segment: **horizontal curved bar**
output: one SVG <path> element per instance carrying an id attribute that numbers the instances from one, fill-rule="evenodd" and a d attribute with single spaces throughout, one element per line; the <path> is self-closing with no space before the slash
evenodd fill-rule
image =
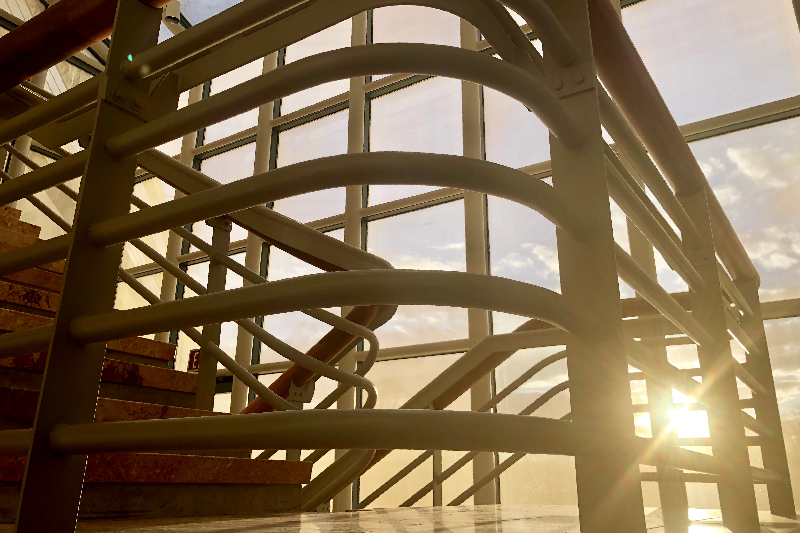
<path id="1" fill-rule="evenodd" d="M 23 113 L 0 124 L 0 144 L 9 142 L 42 126 L 70 114 L 81 107 L 89 104 L 97 99 L 101 78 L 92 78 L 53 98 L 44 103 L 38 105 Z"/>
<path id="2" fill-rule="evenodd" d="M 551 419 L 489 413 L 413 410 L 306 410 L 234 416 L 117 422 L 58 426 L 50 433 L 50 447 L 54 452 L 64 454 L 105 453 L 127 451 L 197 450 L 210 449 L 289 449 L 328 448 L 358 450 L 383 448 L 464 450 L 542 453 L 572 455 L 592 446 L 595 439 L 587 434 L 584 439 L 571 423 Z"/>
<path id="3" fill-rule="evenodd" d="M 580 456 L 587 455 L 624 458 L 631 464 L 661 465 L 709 473 L 718 473 L 719 460 L 714 457 L 679 448 L 653 445 L 650 440 L 632 436 L 615 438 L 613 442 L 604 442 L 593 432 L 583 430 L 575 423 L 538 417 L 469 412 L 419 410 L 311 410 L 232 416 L 58 425 L 49 434 L 49 446 L 55 453 L 71 455 L 97 453 L 219 449 L 287 449 L 322 448 L 349 449 L 346 455 L 361 454 L 361 450 L 392 448 L 426 450 L 487 451 Z"/>
<path id="4" fill-rule="evenodd" d="M 271 244 L 304 261 L 326 271 L 382 269 L 391 269 L 392 265 L 384 259 L 365 251 L 355 248 L 263 206 L 257 206 L 249 209 L 230 214 L 229 218 L 239 225 L 260 236 Z M 191 195 L 222 186 L 219 182 L 198 171 L 187 166 L 157 150 L 149 150 L 139 156 L 137 161 L 139 165 L 186 194 Z M 139 209 L 150 209 L 149 204 Z"/>
<path id="5" fill-rule="evenodd" d="M 458 272 L 391 270 L 375 270 L 316 274 L 175 301 L 147 307 L 76 319 L 71 323 L 70 332 L 76 341 L 86 344 L 174 329 L 226 322 L 248 317 L 277 314 L 305 309 L 345 306 L 386 305 L 431 305 L 486 309 L 540 319 L 571 333 L 578 334 L 588 330 L 589 324 L 566 307 L 560 294 L 541 287 L 503 278 Z"/>
<path id="6" fill-rule="evenodd" d="M 174 71 L 180 78 L 180 89 L 185 90 L 251 62 L 348 19 L 362 12 L 382 7 L 400 5 L 412 5 L 432 8 L 453 14 L 469 22 L 478 29 L 501 58 L 521 66 L 517 62 L 516 51 L 521 39 L 528 39 L 511 19 L 511 24 L 518 34 L 518 40 L 508 33 L 509 25 L 497 20 L 496 15 L 483 0 L 318 0 L 301 11 L 271 23 L 249 34 L 235 37 L 208 52 L 179 61 Z M 531 56 L 535 69 L 541 68 L 542 58 Z M 190 29 L 169 40 L 182 39 L 194 30 Z M 528 54 L 535 53 L 538 57 L 538 51 L 534 50 Z M 527 48 L 532 46 L 529 40 Z M 166 42 L 157 46 L 163 47 Z"/>
<path id="7" fill-rule="evenodd" d="M 6 357 L 10 357 L 29 354 L 37 352 L 45 351 L 49 348 L 54 332 L 54 326 L 51 324 L 0 335 L 0 356 Z"/>
<path id="8" fill-rule="evenodd" d="M 448 77 L 468 81 L 487 86 L 521 102 L 534 112 L 555 136 L 570 148 L 581 145 L 587 137 L 586 127 L 575 120 L 567 111 L 555 94 L 542 80 L 519 68 L 488 55 L 449 46 L 404 43 L 400 44 L 378 44 L 340 49 L 311 56 L 265 74 L 177 111 L 170 113 L 110 139 L 107 144 L 108 151 L 119 160 L 127 158 L 201 128 L 248 111 L 264 103 L 273 101 L 324 83 L 361 76 L 402 72 Z"/>
<path id="9" fill-rule="evenodd" d="M 533 209 L 569 233 L 573 239 L 582 240 L 591 234 L 591 230 L 552 187 L 541 181 L 532 179 L 525 173 L 494 163 L 466 157 L 432 154 L 393 152 L 375 152 L 341 155 L 311 160 L 273 170 L 162 204 L 95 224 L 89 231 L 91 241 L 100 246 L 108 246 L 190 223 L 215 217 L 261 204 L 315 191 L 351 185 L 418 185 L 430 185 L 467 189 L 505 198 Z"/>
<path id="10" fill-rule="evenodd" d="M 0 274 L 7 274 L 17 272 L 31 268 L 40 267 L 49 263 L 59 261 L 66 258 L 72 241 L 72 234 L 66 234 L 13 250 L 0 254 Z"/>
<path id="11" fill-rule="evenodd" d="M 0 185 L 0 205 L 4 205 L 24 198 L 35 193 L 42 191 L 83 175 L 88 155 L 83 151 L 78 153 L 25 173 L 9 182 Z"/>

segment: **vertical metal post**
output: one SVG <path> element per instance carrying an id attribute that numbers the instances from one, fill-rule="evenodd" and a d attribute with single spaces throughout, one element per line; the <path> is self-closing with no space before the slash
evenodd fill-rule
<path id="1" fill-rule="evenodd" d="M 203 327 L 201 351 L 199 361 L 196 409 L 213 410 L 216 385 L 217 360 L 206 348 L 207 343 L 220 344 L 221 324 L 210 324 Z M 205 221 L 213 228 L 213 232 L 211 248 L 213 252 L 228 255 L 232 225 L 230 221 L 221 217 Z M 221 292 L 226 289 L 227 268 L 212 256 L 209 263 L 209 269 L 207 289 L 208 293 Z"/>
<path id="2" fill-rule="evenodd" d="M 364 151 L 365 135 L 365 77 L 350 78 L 348 121 L 348 153 L 360 153 Z M 361 226 L 361 211 L 364 200 L 364 188 L 359 185 L 346 187 L 344 242 L 359 249 L 363 246 Z M 367 13 L 363 12 L 352 18 L 351 46 L 367 45 L 368 20 Z M 353 485 L 350 484 L 333 497 L 332 508 L 334 512 L 353 510 Z M 356 409 L 356 391 L 352 389 L 337 400 L 337 409 Z M 353 373 L 357 369 L 356 350 L 353 350 L 339 362 L 338 369 Z M 335 459 L 341 457 L 348 450 L 335 450 Z M 342 316 L 346 316 L 352 308 L 342 308 Z"/>
<path id="3" fill-rule="evenodd" d="M 734 370 L 718 268 L 705 187 L 691 195 L 681 195 L 677 197 L 702 237 L 703 242 L 690 242 L 689 234 L 683 237 L 683 251 L 704 281 L 705 289 L 702 294 L 691 292 L 692 315 L 714 339 L 713 345 L 698 347 L 698 355 L 708 406 L 707 412 L 713 455 L 719 459 L 720 470 L 718 488 L 723 521 L 724 525 L 735 533 L 756 532 L 760 531 L 755 495 L 736 379 Z"/>
<path id="4" fill-rule="evenodd" d="M 88 231 L 90 225 L 129 213 L 136 165 L 135 156 L 119 162 L 104 149 L 108 139 L 142 124 L 145 120 L 134 109 L 146 114 L 162 114 L 178 107 L 174 80 L 167 79 L 153 96 L 149 95 L 147 83 L 130 83 L 120 74 L 119 67 L 129 54 L 134 55 L 156 44 L 162 12 L 135 0 L 120 0 L 117 13 L 107 69 L 100 87 L 96 119 L 88 151 L 88 160 L 78 199 L 72 243 L 66 265 L 60 305 L 54 324 L 54 334 L 45 369 L 22 488 L 22 495 L 15 530 L 20 533 L 64 533 L 74 531 L 78 510 L 87 455 L 56 455 L 49 447 L 50 432 L 56 425 L 91 423 L 94 415 L 105 348 L 105 343 L 83 345 L 73 340 L 68 330 L 74 318 L 111 312 L 113 307 L 123 244 L 100 248 L 90 241 Z"/>
<path id="5" fill-rule="evenodd" d="M 551 84 L 561 95 L 561 101 L 576 119 L 591 128 L 590 138 L 580 148 L 568 149 L 554 135 L 550 137 L 554 187 L 576 211 L 582 213 L 595 232 L 587 239 L 579 243 L 561 229 L 557 230 L 561 291 L 568 305 L 594 319 L 595 327 L 579 347 L 573 340 L 567 344 L 568 356 L 567 360 L 573 423 L 610 446 L 591 455 L 580 456 L 575 459 L 580 522 L 582 533 L 644 532 L 646 527 L 637 459 L 623 444 L 635 437 L 624 341 L 608 188 L 605 170 L 604 143 L 602 139 L 586 0 L 546 0 L 581 52 L 583 57 L 569 69 L 560 68 L 545 54 L 546 73 Z M 590 351 L 580 346 L 592 346 Z"/>
<path id="6" fill-rule="evenodd" d="M 486 240 L 487 230 L 486 195 L 470 191 L 464 191 L 466 266 L 467 272 L 487 275 L 488 271 L 488 249 Z M 462 81 L 462 114 L 463 156 L 482 160 L 483 154 L 480 87 L 474 83 Z M 481 309 L 468 309 L 468 326 L 470 345 L 474 346 L 489 334 L 489 312 Z M 471 407 L 474 411 L 490 400 L 492 392 L 490 375 L 485 375 L 471 387 L 470 394 Z M 495 453 L 480 453 L 472 462 L 474 483 L 483 478 L 495 468 Z M 477 29 L 466 21 L 461 19 L 461 47 L 471 50 L 476 50 L 478 39 Z M 496 484 L 490 483 L 483 486 L 474 496 L 475 505 L 497 504 Z"/>
<path id="7" fill-rule="evenodd" d="M 9 165 L 8 174 L 13 178 L 21 176 L 25 171 L 26 166 L 19 159 L 12 157 Z M 15 140 L 14 147 L 24 155 L 29 157 L 30 148 L 32 139 L 28 135 L 24 135 Z M 43 88 L 46 80 L 47 69 L 30 78 L 31 83 L 38 87 Z M 16 207 L 17 202 L 12 202 L 8 207 Z"/>
<path id="8" fill-rule="evenodd" d="M 271 122 L 273 118 L 274 103 L 270 102 L 259 107 L 258 121 L 256 135 L 254 174 L 259 174 L 269 170 L 269 157 L 271 146 Z M 248 233 L 245 254 L 245 266 L 256 273 L 260 272 L 262 253 L 263 239 L 252 233 Z M 238 326 L 237 343 L 235 358 L 239 364 L 246 367 L 251 364 L 253 353 L 253 335 Z M 230 413 L 239 413 L 246 407 L 248 400 L 248 389 L 243 383 L 234 377 L 233 380 Z M 262 73 L 270 72 L 277 67 L 277 53 L 272 53 L 263 59 Z M 253 285 L 249 280 L 243 280 L 244 287 Z"/>
<path id="9" fill-rule="evenodd" d="M 796 513 L 782 426 L 771 365 L 758 292 L 759 282 L 758 276 L 745 281 L 736 281 L 735 283 L 753 311 L 751 315 L 745 316 L 741 322 L 742 328 L 759 351 L 747 354 L 747 369 L 770 394 L 765 396 L 754 393 L 756 418 L 762 422 L 774 432 L 774 437 L 762 436 L 760 440 L 763 464 L 764 468 L 778 473 L 782 476 L 782 480 L 767 483 L 767 487 L 771 514 L 795 519 Z"/>
<path id="10" fill-rule="evenodd" d="M 192 132 L 183 137 L 180 158 L 181 163 L 191 167 L 193 160 L 197 137 L 196 133 Z M 174 301 L 176 292 L 177 279 L 164 270 L 162 277 L 162 282 L 160 296 L 161 302 Z M 177 265 L 183 244 L 183 239 L 171 231 L 168 236 L 167 248 L 165 257 L 173 263 Z M 189 92 L 188 105 L 192 105 L 202 99 L 203 85 L 192 88 Z M 155 340 L 162 342 L 169 342 L 170 332 L 160 332 L 155 334 Z M 184 196 L 183 192 L 175 189 L 175 200 Z"/>
<path id="11" fill-rule="evenodd" d="M 658 486 L 665 529 L 666 533 L 686 533 L 690 525 L 688 513 L 688 498 L 685 484 L 680 470 L 665 468 L 658 468 Z M 672 389 L 649 377 L 646 381 L 647 400 L 653 441 L 669 445 L 677 445 L 677 432 L 671 428 L 669 413 L 673 406 Z M 627 224 L 631 255 L 638 265 L 654 279 L 658 279 L 653 246 L 629 218 Z M 659 364 L 669 364 L 664 330 L 658 323 L 652 323 L 643 334 L 642 342 L 648 346 L 653 357 L 658 359 Z M 642 183 L 632 166 L 625 165 L 633 176 Z"/>

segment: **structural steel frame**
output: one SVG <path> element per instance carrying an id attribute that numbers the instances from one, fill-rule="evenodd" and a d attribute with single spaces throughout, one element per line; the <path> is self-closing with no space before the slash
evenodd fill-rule
<path id="1" fill-rule="evenodd" d="M 638 464 L 657 465 L 663 505 L 673 514 L 669 528 L 686 524 L 685 483 L 699 472 L 718 484 L 724 524 L 734 532 L 759 531 L 753 482 L 766 482 L 773 514 L 794 516 L 794 505 L 757 290 L 758 277 L 608 0 L 502 0 L 521 14 L 544 42 L 544 58 L 497 1 L 414 1 L 461 15 L 461 49 L 429 45 L 367 45 L 368 8 L 403 3 L 398 0 L 305 1 L 249 0 L 156 46 L 160 11 L 135 0 L 120 0 L 106 72 L 99 78 L 39 104 L 0 126 L 0 142 L 8 142 L 88 105 L 95 107 L 89 148 L 16 178 L 0 187 L 4 204 L 56 185 L 77 202 L 74 226 L 54 218 L 69 234 L 0 256 L 0 273 L 67 257 L 62 303 L 54 325 L 0 337 L 0 354 L 12 355 L 51 346 L 34 430 L 0 431 L 0 452 L 28 455 L 17 531 L 74 531 L 86 453 L 216 448 L 318 449 L 339 448 L 336 461 L 303 489 L 304 510 L 328 501 L 393 448 L 473 451 L 475 503 L 496 503 L 497 491 L 485 483 L 498 476 L 497 451 L 575 455 L 582 532 L 645 531 Z M 342 384 L 324 403 L 344 410 L 253 414 L 216 419 L 91 424 L 104 342 L 120 337 L 191 328 L 232 321 L 295 363 L 290 372 L 317 372 Z M 265 284 L 264 277 L 241 271 L 251 286 L 224 292 L 224 270 L 241 268 L 227 258 L 232 246 L 216 228 L 214 242 L 203 251 L 215 267 L 206 294 L 176 302 L 168 289 L 159 300 L 134 279 L 158 270 L 146 265 L 132 275 L 119 269 L 123 243 L 159 231 L 172 230 L 167 257 L 154 260 L 183 283 L 197 283 L 168 262 L 186 264 L 179 239 L 194 239 L 180 225 L 223 215 L 252 232 L 244 244 L 247 269 L 259 270 L 264 239 L 330 272 Z M 403 407 L 412 411 L 373 411 L 375 388 L 364 376 L 378 355 L 373 329 L 388 320 L 397 304 L 443 305 L 469 308 L 469 340 L 396 350 L 407 355 L 466 350 L 466 354 Z M 368 100 L 390 86 L 394 91 L 424 78 L 395 75 L 367 82 L 365 74 L 400 71 L 462 78 L 464 157 L 368 153 Z M 366 252 L 365 220 L 464 199 L 467 273 L 398 271 Z M 562 295 L 528 284 L 488 276 L 486 194 L 498 194 L 542 213 L 557 226 Z M 554 421 L 522 415 L 440 412 L 469 387 L 474 411 L 491 410 L 493 368 L 521 347 L 565 345 L 572 409 L 569 420 Z M 485 162 L 478 82 L 525 102 L 551 128 L 551 162 L 529 169 L 537 178 L 552 174 L 553 188 L 538 181 L 514 188 L 516 171 Z M 647 378 L 651 416 L 672 406 L 664 397 L 673 388 L 694 398 L 709 412 L 713 457 L 682 449 L 674 436 L 648 443 L 633 434 L 629 363 Z M 347 335 L 341 348 L 320 362 L 281 343 L 248 319 L 272 313 L 345 306 L 347 319 L 320 318 Z M 349 115 L 348 155 L 275 169 L 277 132 L 347 108 Z M 344 229 L 346 246 L 257 205 L 297 194 L 347 185 L 345 215 L 309 224 L 312 229 Z M 251 378 L 251 337 L 241 335 L 235 361 L 218 349 L 219 334 L 209 327 L 202 340 L 204 384 L 216 374 L 216 358 L 233 374 L 237 403 L 243 402 L 250 382 L 264 405 L 290 410 L 279 391 L 260 388 Z M 355 12 L 352 48 L 321 54 L 278 68 L 284 46 L 351 16 Z M 223 186 L 186 165 L 251 141 L 257 144 L 254 176 Z M 263 75 L 206 99 L 208 80 L 251 60 L 230 52 L 267 41 Z M 276 112 L 281 96 L 337 78 L 350 77 L 350 92 L 284 117 Z M 176 187 L 185 196 L 152 208 L 130 197 L 138 165 Z M 366 206 L 366 183 L 432 183 L 450 188 L 379 206 Z M 259 106 L 259 126 L 206 146 L 197 146 L 198 129 Z M 664 348 L 677 331 L 699 346 L 701 383 L 666 362 Z M 654 279 L 653 246 L 660 249 L 691 288 L 687 296 L 667 294 Z M 622 201 L 634 233 L 631 258 L 612 241 L 608 195 Z M 623 323 L 617 276 L 629 283 L 658 313 Z M 118 275 L 153 305 L 111 314 Z M 519 314 L 531 319 L 505 341 L 491 332 L 490 311 Z M 745 428 L 758 432 L 766 468 L 750 467 Z M 772 107 L 735 116 L 742 128 L 788 114 Z M 180 162 L 162 155 L 151 146 L 184 134 Z M 681 231 L 678 236 L 643 193 L 644 181 Z M 739 365 L 730 353 L 729 332 L 748 350 L 747 362 Z M 470 20 L 479 24 L 502 61 L 485 54 Z M 689 129 L 691 138 L 729 129 L 706 121 Z M 352 349 L 363 338 L 371 343 L 364 365 L 358 366 Z M 368 390 L 370 398 L 363 411 L 354 411 L 354 386 Z M 85 166 L 79 195 L 63 188 Z M 754 391 L 746 405 L 738 397 L 737 378 Z M 179 92 L 191 88 L 190 107 L 176 111 Z M 601 122 L 616 140 L 613 149 L 602 140 Z M 644 109 L 657 117 L 661 129 L 648 127 Z M 376 311 L 358 322 L 358 309 Z M 756 418 L 742 412 L 743 405 L 755 407 Z M 614 100 L 595 82 L 598 73 Z M 442 503 L 434 480 L 434 500 Z M 26 157 L 7 145 L 13 157 Z"/>

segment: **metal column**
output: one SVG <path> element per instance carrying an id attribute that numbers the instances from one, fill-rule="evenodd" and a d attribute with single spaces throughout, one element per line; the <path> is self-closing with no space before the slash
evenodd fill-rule
<path id="1" fill-rule="evenodd" d="M 724 525 L 735 533 L 748 533 L 760 531 L 755 495 L 735 373 L 728 334 L 725 305 L 722 295 L 706 191 L 702 189 L 692 195 L 679 195 L 678 198 L 698 230 L 703 242 L 690 242 L 689 235 L 684 236 L 683 251 L 705 282 L 705 290 L 702 295 L 691 291 L 692 315 L 714 339 L 714 346 L 698 346 L 698 355 L 707 402 L 711 405 L 707 412 L 713 455 L 719 459 L 720 471 L 718 487 L 721 511 Z"/>
<path id="2" fill-rule="evenodd" d="M 205 347 L 209 342 L 219 346 L 221 334 L 221 323 L 205 325 L 202 332 L 202 343 L 199 364 L 196 403 L 196 409 L 213 411 L 216 388 L 217 358 Z M 206 221 L 213 229 L 212 243 L 211 248 L 216 253 L 228 255 L 229 249 L 232 224 L 229 220 L 220 217 Z M 227 268 L 212 256 L 209 263 L 209 270 L 207 287 L 208 293 L 221 292 L 226 290 Z"/>
<path id="3" fill-rule="evenodd" d="M 624 341 L 608 188 L 605 171 L 604 143 L 601 132 L 586 0 L 546 0 L 581 52 L 581 60 L 568 68 L 559 67 L 552 56 L 545 54 L 546 71 L 551 86 L 561 94 L 561 100 L 575 118 L 591 127 L 591 136 L 580 148 L 568 149 L 554 135 L 550 137 L 554 187 L 595 230 L 584 242 L 577 242 L 564 231 L 557 231 L 561 289 L 567 305 L 595 319 L 594 329 L 581 345 L 569 341 L 567 361 L 573 422 L 609 445 L 591 455 L 577 456 L 575 461 L 581 532 L 589 533 L 645 532 L 644 511 L 637 459 L 623 444 L 635 438 Z"/>
<path id="4" fill-rule="evenodd" d="M 466 268 L 467 272 L 486 275 L 488 271 L 488 256 L 486 195 L 471 191 L 464 191 Z M 483 160 L 481 101 L 481 88 L 474 83 L 462 81 L 463 156 Z M 489 325 L 489 312 L 481 309 L 468 309 L 468 325 L 470 346 L 473 346 L 490 334 Z M 476 410 L 490 400 L 492 395 L 491 373 L 477 381 L 470 389 L 471 409 Z M 495 468 L 495 453 L 480 453 L 472 462 L 473 482 L 479 481 Z M 461 20 L 461 47 L 475 51 L 478 43 L 478 30 L 465 20 Z M 499 503 L 495 483 L 490 483 L 483 486 L 474 496 L 474 503 L 478 505 Z"/>
<path id="5" fill-rule="evenodd" d="M 743 318 L 741 324 L 742 328 L 759 351 L 747 354 L 747 369 L 768 392 L 768 397 L 754 392 L 756 418 L 775 433 L 773 437 L 761 436 L 761 453 L 764 468 L 778 473 L 784 478 L 780 481 L 767 483 L 767 487 L 771 514 L 795 519 L 796 513 L 782 426 L 771 365 L 758 292 L 760 280 L 756 277 L 746 281 L 736 281 L 735 283 L 754 313 Z"/>
<path id="6" fill-rule="evenodd" d="M 113 136 L 142 124 L 145 120 L 135 110 L 147 115 L 169 112 L 177 107 L 177 90 L 172 89 L 174 80 L 167 79 L 155 96 L 148 96 L 149 83 L 132 84 L 123 77 L 118 68 L 129 54 L 136 54 L 156 44 L 161 20 L 161 10 L 146 6 L 137 0 L 120 0 L 107 69 L 100 90 L 96 121 L 88 151 L 89 155 L 78 201 L 72 242 L 66 265 L 59 309 L 54 324 L 54 333 L 45 370 L 22 489 L 22 496 L 15 531 L 22 533 L 64 533 L 74 531 L 78 510 L 87 455 L 57 455 L 49 449 L 49 433 L 56 425 L 89 423 L 93 421 L 105 348 L 104 342 L 83 346 L 72 339 L 69 330 L 72 321 L 80 316 L 108 313 L 113 308 L 117 279 L 123 244 L 100 248 L 90 241 L 88 231 L 90 225 L 129 213 L 136 165 L 135 157 L 119 162 L 105 150 L 106 141 Z"/>

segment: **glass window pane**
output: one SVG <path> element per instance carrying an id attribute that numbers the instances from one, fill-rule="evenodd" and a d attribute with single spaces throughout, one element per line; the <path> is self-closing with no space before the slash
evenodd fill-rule
<path id="1" fill-rule="evenodd" d="M 235 356 L 238 327 L 234 322 L 222 323 L 222 328 L 219 345 L 231 358 Z M 176 369 L 183 370 L 187 369 L 189 351 L 199 347 L 184 334 L 180 331 L 176 359 Z M 200 263 L 187 266 L 187 273 L 204 286 L 208 285 L 209 262 Z M 241 277 L 229 270 L 227 271 L 225 291 L 243 287 L 243 281 Z M 190 288 L 184 287 L 183 298 L 190 298 L 197 295 Z M 245 254 L 240 253 L 229 256 L 241 264 L 244 262 Z M 222 364 L 218 364 L 218 368 L 222 368 Z"/>
<path id="2" fill-rule="evenodd" d="M 462 128 L 461 81 L 445 78 L 433 78 L 396 91 L 372 100 L 370 118 L 370 152 L 389 151 L 422 152 L 455 155 L 463 155 Z M 434 190 L 438 187 L 412 185 L 394 186 L 371 186 L 369 194 L 370 206 Z"/>
<path id="3" fill-rule="evenodd" d="M 796 170 L 800 157 L 800 119 L 793 119 L 692 143 L 690 146 L 693 152 L 761 276 L 760 298 L 765 301 L 800 297 L 800 214 L 797 209 L 800 199 L 800 180 Z"/>
<path id="4" fill-rule="evenodd" d="M 243 178 L 252 176 L 254 171 L 255 153 L 255 143 L 250 143 L 202 160 L 200 170 L 205 174 L 217 181 L 223 184 L 229 183 Z"/>
<path id="5" fill-rule="evenodd" d="M 529 208 L 502 198 L 489 196 L 488 202 L 491 274 L 540 286 L 560 293 L 560 280 L 556 233 L 555 226 L 541 215 Z"/>
<path id="6" fill-rule="evenodd" d="M 114 309 L 119 310 L 124 310 L 151 305 L 145 299 L 124 282 L 120 282 L 117 286 L 116 298 L 115 302 Z M 161 273 L 136 278 L 137 280 L 155 295 L 160 296 L 163 277 Z M 152 338 L 152 335 L 147 336 Z"/>
<path id="7" fill-rule="evenodd" d="M 466 271 L 464 224 L 464 209 L 462 200 L 370 222 L 368 226 L 368 251 L 385 259 L 398 269 Z M 467 338 L 467 310 L 459 308 L 428 306 L 400 306 L 392 319 L 376 331 L 382 347 L 416 344 L 447 340 Z"/>
<path id="8" fill-rule="evenodd" d="M 181 0 L 181 11 L 192 25 L 196 25 L 205 20 L 239 3 L 242 0 Z"/>
<path id="9" fill-rule="evenodd" d="M 425 7 L 404 5 L 384 7 L 374 10 L 373 19 L 373 43 L 410 42 L 446 45 L 460 47 L 460 19 L 454 15 L 440 10 Z"/>
<path id="10" fill-rule="evenodd" d="M 538 455 L 527 455 L 500 476 L 502 500 L 504 504 L 523 505 L 573 505 L 577 504 L 574 465 L 573 457 Z M 552 364 L 533 376 L 499 404 L 498 411 L 502 413 L 517 414 L 554 386 L 567 380 L 566 359 Z M 563 349 L 564 347 L 543 348 L 520 350 L 499 366 L 496 371 L 496 385 L 499 392 L 542 359 Z M 570 412 L 569 391 L 564 391 L 554 397 L 532 415 L 550 418 L 558 418 Z M 500 454 L 501 461 L 507 460 L 512 454 Z"/>
<path id="11" fill-rule="evenodd" d="M 202 160 L 200 170 L 205 174 L 223 184 L 229 183 L 240 179 L 252 176 L 254 171 L 255 155 L 255 143 L 250 143 Z M 193 224 L 192 231 L 207 242 L 211 242 L 213 230 L 203 220 Z M 231 243 L 240 240 L 247 238 L 247 231 L 234 223 L 231 235 Z M 192 246 L 192 250 L 197 249 Z"/>
<path id="12" fill-rule="evenodd" d="M 287 64 L 312 55 L 327 51 L 343 48 L 350 46 L 352 21 L 348 19 L 287 47 L 285 60 Z M 343 79 L 323 84 L 286 97 L 281 102 L 281 114 L 285 115 L 340 94 L 348 92 L 350 86 L 349 79 Z"/>
<path id="13" fill-rule="evenodd" d="M 329 326 L 298 311 L 264 317 L 264 329 L 298 350 L 305 352 L 310 348 L 330 330 Z M 271 281 L 298 277 L 322 272 L 322 270 L 292 256 L 276 247 L 270 246 L 268 272 L 267 278 Z M 284 357 L 262 344 L 260 363 L 287 361 Z"/>
<path id="14" fill-rule="evenodd" d="M 333 156 L 347 153 L 348 133 L 348 112 L 342 111 L 302 125 L 280 132 L 279 137 L 277 166 L 282 167 L 312 159 Z M 345 188 L 339 187 L 305 194 L 277 201 L 274 206 L 276 211 L 304 223 L 344 213 L 345 199 Z"/>
<path id="15" fill-rule="evenodd" d="M 659 89 L 678 123 L 683 124 L 800 94 L 800 38 L 791 0 L 764 0 L 755 4 L 748 0 L 659 0 L 640 3 L 622 10 L 625 25 Z"/>
<path id="16" fill-rule="evenodd" d="M 400 360 L 377 362 L 366 376 L 374 383 L 379 393 L 376 409 L 394 409 L 398 408 L 425 385 L 430 379 L 421 380 L 420 376 L 433 377 L 440 374 L 463 354 L 451 354 Z M 410 450 L 395 450 L 369 470 L 361 478 L 360 495 L 363 500 L 376 489 L 423 452 Z M 403 479 L 369 505 L 368 508 L 397 507 L 408 498 L 432 479 L 432 460 L 428 459 Z M 471 478 L 471 467 L 468 465 L 452 478 L 452 483 L 460 482 L 463 486 L 457 488 L 466 489 Z M 464 394 L 448 410 L 461 410 L 469 408 L 469 394 Z M 432 496 L 430 492 L 413 506 L 432 506 Z M 455 462 L 448 456 L 445 467 Z"/>
<path id="17" fill-rule="evenodd" d="M 519 168 L 550 160 L 549 131 L 536 115 L 528 110 L 524 105 L 513 99 L 492 89 L 484 87 L 484 121 L 486 140 L 486 158 L 490 161 L 514 168 Z"/>
<path id="18" fill-rule="evenodd" d="M 234 134 L 256 126 L 258 119 L 258 107 L 244 113 L 205 128 L 204 143 L 207 144 L 219 140 Z M 226 90 L 258 76 L 262 73 L 263 60 L 259 59 L 214 79 L 211 86 L 211 95 L 218 94 Z"/>

